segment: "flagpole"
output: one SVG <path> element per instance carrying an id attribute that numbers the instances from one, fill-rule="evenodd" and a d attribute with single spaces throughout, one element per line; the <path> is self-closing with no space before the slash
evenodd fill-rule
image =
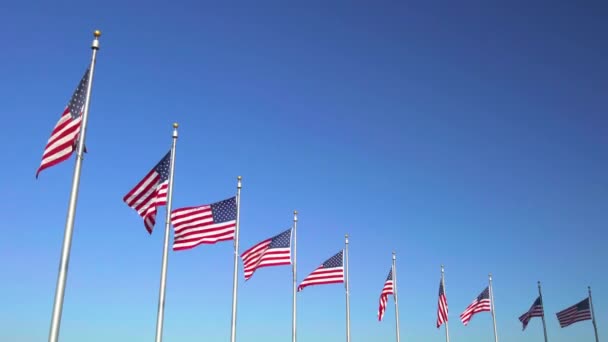
<path id="1" fill-rule="evenodd" d="M 91 48 L 93 49 L 89 71 L 89 78 L 81 124 L 80 137 L 78 141 L 76 159 L 69 202 L 63 242 L 54 301 L 51 323 L 49 334 L 49 342 L 54 342 L 58 341 L 63 304 L 71 247 L 76 208 L 77 204 L 80 181 L 80 177 L 82 164 L 86 133 L 90 102 L 97 52 L 99 49 L 99 39 L 101 32 L 97 29 L 94 33 L 94 38 Z"/>
<path id="2" fill-rule="evenodd" d="M 346 342 L 350 342 L 350 311 L 349 288 L 349 280 L 348 257 L 348 244 L 349 246 L 348 233 L 345 236 L 345 252 L 344 256 L 345 274 L 345 279 L 346 307 Z"/>
<path id="3" fill-rule="evenodd" d="M 548 342 L 545 319 L 544 314 L 545 309 L 544 308 L 544 302 L 542 296 L 541 288 L 541 284 L 539 280 L 538 282 L 538 286 L 539 296 L 541 300 L 541 304 L 543 308 L 542 323 L 543 324 L 544 338 L 545 342 Z"/>
<path id="4" fill-rule="evenodd" d="M 393 295 L 395 304 L 395 308 L 396 330 L 396 342 L 400 342 L 400 332 L 399 313 L 398 300 L 397 287 L 397 283 L 396 260 L 396 254 L 393 250 L 392 257 L 392 266 L 393 288 Z"/>
<path id="5" fill-rule="evenodd" d="M 296 309 L 297 301 L 296 299 L 297 289 L 297 231 L 298 214 L 297 210 L 294 210 L 293 227 L 292 233 L 293 237 L 293 260 L 292 264 L 293 278 L 293 292 L 292 315 L 292 342 L 296 342 Z"/>
<path id="6" fill-rule="evenodd" d="M 592 321 L 594 329 L 595 337 L 596 342 L 599 342 L 598 332 L 597 331 L 597 327 L 596 323 L 594 310 L 592 300 L 591 289 L 589 285 L 588 287 L 589 299 L 590 307 L 592 315 Z"/>
<path id="7" fill-rule="evenodd" d="M 233 281 L 232 311 L 231 326 L 231 342 L 236 342 L 236 324 L 237 302 L 238 279 L 237 277 L 239 254 L 238 255 L 239 245 L 239 236 L 240 214 L 240 197 L 242 184 L 241 183 L 242 177 L 238 175 L 237 180 L 237 195 L 236 197 L 237 211 L 235 232 L 234 243 L 234 258 Z"/>
<path id="8" fill-rule="evenodd" d="M 493 321 L 493 325 L 494 331 L 495 342 L 498 342 L 497 329 L 496 325 L 495 308 L 493 292 L 492 281 L 492 275 L 490 272 L 489 277 L 489 291 L 491 302 L 491 309 Z"/>
<path id="9" fill-rule="evenodd" d="M 161 342 L 163 334 L 164 313 L 166 289 L 166 284 L 168 261 L 168 253 L 171 221 L 172 199 L 174 176 L 176 145 L 178 134 L 177 127 L 178 129 L 178 124 L 174 122 L 173 126 L 170 170 L 167 197 L 165 227 L 161 272 L 161 277 L 159 295 L 157 316 L 156 335 L 155 342 Z"/>
<path id="10" fill-rule="evenodd" d="M 445 285 L 444 276 L 444 265 L 441 265 L 441 279 L 444 295 L 447 299 L 447 294 Z M 448 319 L 446 318 L 445 324 L 446 338 L 446 342 L 448 342 L 450 341 L 449 336 L 449 330 L 448 323 Z M 446 317 L 447 315 L 447 307 L 446 309 Z"/>

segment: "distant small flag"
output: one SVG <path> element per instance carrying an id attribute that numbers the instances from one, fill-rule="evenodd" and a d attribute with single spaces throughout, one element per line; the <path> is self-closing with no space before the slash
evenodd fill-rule
<path id="1" fill-rule="evenodd" d="M 68 104 L 64 110 L 59 120 L 56 124 L 46 145 L 43 154 L 41 163 L 36 173 L 36 179 L 42 170 L 55 165 L 68 159 L 76 148 L 81 126 L 82 116 L 84 109 L 89 82 L 89 71 L 88 67 L 80 82 Z"/>
<path id="2" fill-rule="evenodd" d="M 302 291 L 305 287 L 310 286 L 326 284 L 343 283 L 344 281 L 343 252 L 342 250 L 340 252 L 328 259 L 320 266 L 304 279 L 298 287 L 298 291 Z"/>
<path id="3" fill-rule="evenodd" d="M 440 281 L 439 292 L 438 304 L 437 317 L 437 321 L 436 325 L 438 329 L 444 322 L 448 322 L 448 306 L 443 284 L 443 281 Z"/>
<path id="4" fill-rule="evenodd" d="M 201 244 L 214 244 L 221 241 L 234 240 L 237 213 L 236 196 L 215 203 L 192 207 L 186 207 L 173 210 L 171 214 L 171 219 L 174 229 L 174 239 L 173 250 L 184 250 L 193 248 Z"/>
<path id="5" fill-rule="evenodd" d="M 378 320 L 381 321 L 383 317 L 385 312 L 386 306 L 388 300 L 388 296 L 394 294 L 394 289 L 392 273 L 392 268 L 391 268 L 385 282 L 383 289 L 382 289 L 379 301 Z"/>
<path id="6" fill-rule="evenodd" d="M 171 158 L 171 152 L 169 151 L 153 169 L 131 190 L 123 197 L 123 201 L 130 207 L 137 211 L 140 216 L 144 219 L 144 224 L 147 231 L 151 234 L 154 226 L 158 206 L 166 205 Z"/>
<path id="7" fill-rule="evenodd" d="M 481 293 L 465 310 L 460 316 L 462 323 L 466 326 L 469 322 L 474 314 L 481 312 L 491 311 L 491 302 L 489 298 L 489 287 L 486 287 Z"/>
<path id="8" fill-rule="evenodd" d="M 255 271 L 259 268 L 271 266 L 287 265 L 291 264 L 290 252 L 291 228 L 271 238 L 265 240 L 255 245 L 242 253 L 241 258 L 243 259 L 245 280 L 250 279 Z"/>
<path id="9" fill-rule="evenodd" d="M 534 302 L 528 311 L 519 317 L 519 320 L 522 322 L 523 326 L 522 330 L 525 330 L 531 318 L 536 317 L 543 317 L 544 313 L 542 301 L 541 297 L 539 296 Z"/>
<path id="10" fill-rule="evenodd" d="M 590 307 L 589 298 L 586 298 L 580 302 L 559 312 L 556 314 L 560 324 L 560 327 L 563 328 L 577 322 L 587 320 L 591 320 L 592 318 Z"/>

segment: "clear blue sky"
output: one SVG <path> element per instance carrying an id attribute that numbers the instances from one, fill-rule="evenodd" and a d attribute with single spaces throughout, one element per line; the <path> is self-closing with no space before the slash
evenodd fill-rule
<path id="1" fill-rule="evenodd" d="M 591 321 L 560 329 L 554 313 L 583 299 L 592 285 L 600 336 L 608 337 L 608 280 L 605 272 L 608 201 L 608 118 L 607 113 L 608 69 L 606 40 L 608 7 L 599 1 L 582 4 L 546 3 L 430 2 L 409 5 L 402 2 L 314 1 L 296 5 L 278 1 L 219 5 L 201 1 L 146 2 L 104 1 L 100 2 L 7 2 L 0 9 L 0 87 L 4 124 L 5 166 L 1 180 L 3 236 L 0 240 L 0 341 L 14 342 L 47 340 L 74 159 L 44 171 L 38 180 L 33 178 L 49 134 L 88 64 L 93 29 L 103 30 L 93 90 L 88 136 L 61 330 L 61 342 L 152 341 L 155 332 L 164 210 L 151 237 L 145 230 L 141 219 L 121 198 L 169 150 L 172 121 L 180 122 L 174 193 L 175 207 L 208 203 L 234 195 L 237 174 L 243 176 L 241 243 L 243 249 L 290 227 L 293 209 L 299 209 L 299 280 L 343 247 L 343 234 L 350 233 L 352 342 L 390 341 L 394 339 L 394 307 L 391 303 L 381 324 L 376 319 L 378 298 L 395 249 L 398 259 L 402 341 L 442 341 L 444 332 L 435 328 L 440 263 L 445 265 L 452 341 L 482 342 L 493 339 L 490 313 L 478 314 L 466 328 L 457 317 L 487 284 L 487 273 L 493 272 L 498 331 L 502 341 L 541 341 L 541 321 L 535 318 L 523 334 L 518 319 L 537 296 L 536 281 L 543 281 L 549 337 L 554 342 L 593 340 Z M 169 254 L 165 341 L 227 341 L 230 333 L 232 243 L 227 242 Z M 291 287 L 289 266 L 262 269 L 246 284 L 239 276 L 238 341 L 286 341 L 290 339 Z M 341 284 L 306 288 L 299 296 L 299 342 L 344 340 L 344 291 Z"/>

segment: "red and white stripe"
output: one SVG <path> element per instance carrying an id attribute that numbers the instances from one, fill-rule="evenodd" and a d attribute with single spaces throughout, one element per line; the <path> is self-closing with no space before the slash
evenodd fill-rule
<path id="1" fill-rule="evenodd" d="M 275 248 L 269 249 L 270 244 L 272 241 L 272 237 L 259 243 L 242 253 L 241 257 L 243 260 L 245 281 L 252 277 L 253 273 L 259 268 L 271 266 L 290 265 L 291 263 L 291 252 L 290 247 L 282 248 Z"/>
<path id="2" fill-rule="evenodd" d="M 171 212 L 171 219 L 174 229 L 174 239 L 173 250 L 184 250 L 193 248 L 201 244 L 213 244 L 222 241 L 233 240 L 235 234 L 236 220 L 232 220 L 220 223 L 214 223 L 211 205 L 203 205 L 201 206 L 180 208 Z"/>
<path id="3" fill-rule="evenodd" d="M 393 281 L 392 279 L 388 279 L 385 283 L 383 289 L 382 289 L 379 301 L 378 320 L 381 321 L 384 316 L 385 311 L 387 302 L 388 300 L 388 296 L 394 294 L 394 290 Z"/>
<path id="4" fill-rule="evenodd" d="M 147 231 L 151 233 L 154 226 L 158 206 L 166 205 L 168 186 L 168 180 L 167 180 L 159 184 L 160 175 L 153 169 L 130 191 L 124 196 L 123 201 L 130 207 L 136 210 L 140 216 L 144 219 L 144 224 Z"/>

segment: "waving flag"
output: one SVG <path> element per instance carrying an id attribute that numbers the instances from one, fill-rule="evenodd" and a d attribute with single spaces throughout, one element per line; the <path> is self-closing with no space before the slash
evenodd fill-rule
<path id="1" fill-rule="evenodd" d="M 168 152 L 154 168 L 132 189 L 123 197 L 123 201 L 130 207 L 137 211 L 140 216 L 144 219 L 144 224 L 147 231 L 151 234 L 154 226 L 158 206 L 166 205 L 167 197 L 169 173 L 170 172 L 171 152 Z"/>
<path id="2" fill-rule="evenodd" d="M 529 310 L 518 318 L 522 322 L 523 326 L 522 330 L 525 330 L 531 318 L 536 317 L 543 317 L 544 315 L 542 300 L 540 296 L 533 302 L 533 303 Z"/>
<path id="3" fill-rule="evenodd" d="M 68 159 L 76 148 L 76 144 L 79 137 L 83 112 L 89 83 L 89 70 L 88 67 L 59 120 L 56 124 L 46 145 L 43 154 L 41 163 L 36 173 L 36 179 L 42 170 L 55 165 Z"/>
<path id="4" fill-rule="evenodd" d="M 289 229 L 271 238 L 265 240 L 255 245 L 242 253 L 241 257 L 244 265 L 244 272 L 245 280 L 250 279 L 255 271 L 259 268 L 271 266 L 290 265 L 291 263 L 290 245 L 291 235 L 291 229 Z"/>
<path id="5" fill-rule="evenodd" d="M 343 283 L 344 281 L 343 252 L 342 250 L 340 252 L 328 259 L 320 266 L 304 279 L 298 287 L 298 292 L 303 290 L 305 287 L 309 286 L 326 284 Z"/>
<path id="6" fill-rule="evenodd" d="M 171 216 L 172 223 L 175 231 L 174 238 L 173 250 L 184 250 L 193 248 L 201 244 L 213 244 L 221 241 L 225 241 L 234 239 L 237 213 L 236 196 L 215 203 L 192 207 L 188 207 L 176 209 L 172 211 Z"/>
<path id="7" fill-rule="evenodd" d="M 491 302 L 489 296 L 489 287 L 486 287 L 482 292 L 465 310 L 460 316 L 461 320 L 465 326 L 469 323 L 473 315 L 480 312 L 491 311 Z"/>
<path id="8" fill-rule="evenodd" d="M 563 328 L 577 322 L 587 320 L 591 320 L 592 318 L 590 307 L 589 298 L 586 298 L 580 302 L 559 312 L 556 314 L 561 328 Z"/>
<path id="9" fill-rule="evenodd" d="M 438 329 L 443 323 L 448 321 L 448 309 L 447 300 L 444 289 L 443 281 L 440 281 L 439 292 L 438 306 L 437 315 L 437 321 L 436 325 Z"/>
<path id="10" fill-rule="evenodd" d="M 378 320 L 381 321 L 384 315 L 385 310 L 386 308 L 386 304 L 388 300 L 388 296 L 394 294 L 394 287 L 392 273 L 392 268 L 391 268 L 385 282 L 383 289 L 382 289 L 379 301 Z"/>

